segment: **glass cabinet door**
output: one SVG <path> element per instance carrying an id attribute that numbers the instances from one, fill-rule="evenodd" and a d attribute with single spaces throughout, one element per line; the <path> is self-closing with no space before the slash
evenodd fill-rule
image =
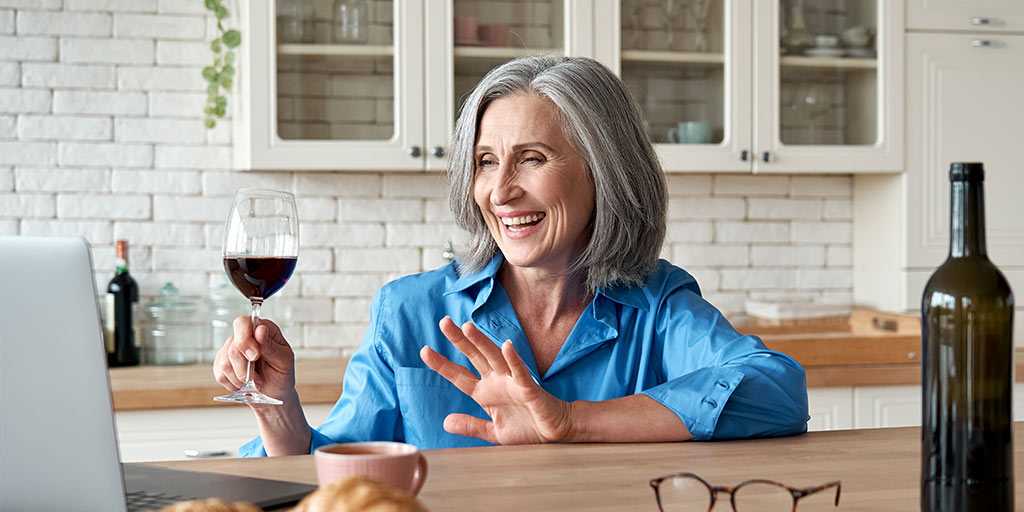
<path id="1" fill-rule="evenodd" d="M 757 154 L 755 171 L 901 170 L 902 109 L 902 12 L 901 3 L 884 0 L 778 0 L 774 2 L 755 2 L 755 37 L 759 46 L 755 58 L 755 108 L 761 113 L 755 142 Z"/>
<path id="2" fill-rule="evenodd" d="M 465 100 L 486 73 L 497 66 L 520 56 L 547 54 L 569 54 L 570 36 L 566 19 L 575 15 L 569 8 L 570 0 L 513 0 L 498 2 L 491 0 L 429 0 L 426 4 L 426 59 L 427 77 L 425 91 L 427 114 L 427 169 L 442 170 L 445 164 L 444 153 L 458 114 Z"/>
<path id="3" fill-rule="evenodd" d="M 248 132 L 238 139 L 249 147 L 236 148 L 236 159 L 242 168 L 293 169 L 365 169 L 423 170 L 423 87 L 423 4 L 421 0 L 271 0 L 240 3 L 248 24 L 248 42 L 241 56 L 247 69 L 240 89 L 249 119 L 239 125 Z"/>
<path id="4" fill-rule="evenodd" d="M 667 171 L 749 170 L 750 110 L 750 35 L 749 26 L 750 12 L 739 7 L 736 0 L 620 0 L 616 2 L 596 2 L 595 19 L 601 20 L 610 14 L 618 23 L 610 65 L 619 72 L 643 114 L 648 131 L 662 158 L 663 165 Z M 606 5 L 614 5 L 616 13 L 601 12 Z M 599 59 L 603 51 L 602 44 L 596 42 Z M 596 30 L 595 39 L 600 38 L 601 30 Z"/>

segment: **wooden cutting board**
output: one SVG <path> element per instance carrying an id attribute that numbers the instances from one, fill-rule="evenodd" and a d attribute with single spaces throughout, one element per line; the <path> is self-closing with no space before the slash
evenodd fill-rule
<path id="1" fill-rule="evenodd" d="M 854 309 L 846 323 L 835 322 L 823 323 L 808 322 L 782 326 L 736 325 L 737 329 L 744 334 L 757 335 L 771 349 L 788 354 L 805 367 L 920 363 L 921 341 L 920 318 L 915 316 L 880 312 L 863 309 Z"/>

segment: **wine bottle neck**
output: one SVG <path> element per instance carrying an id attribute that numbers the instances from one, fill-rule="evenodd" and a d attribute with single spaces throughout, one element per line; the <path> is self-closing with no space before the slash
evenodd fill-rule
<path id="1" fill-rule="evenodd" d="M 950 248 L 949 257 L 954 258 L 960 258 L 987 255 L 985 232 L 984 201 L 982 181 L 953 181 L 952 186 L 951 201 Z"/>
<path id="2" fill-rule="evenodd" d="M 116 273 L 123 273 L 128 271 L 128 267 L 127 260 L 123 258 L 119 258 L 115 260 L 115 265 Z"/>

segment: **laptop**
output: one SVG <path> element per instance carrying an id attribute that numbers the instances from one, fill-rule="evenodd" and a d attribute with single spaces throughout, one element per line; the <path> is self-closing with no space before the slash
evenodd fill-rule
<path id="1" fill-rule="evenodd" d="M 292 505 L 317 487 L 312 485 L 120 463 L 90 249 L 83 238 L 0 237 L 0 510 L 7 512 L 36 511 L 118 511 L 162 508 L 164 500 L 217 497 L 229 502 L 247 501 L 265 508 Z M 137 506 L 129 506 L 129 498 L 140 501 Z"/>

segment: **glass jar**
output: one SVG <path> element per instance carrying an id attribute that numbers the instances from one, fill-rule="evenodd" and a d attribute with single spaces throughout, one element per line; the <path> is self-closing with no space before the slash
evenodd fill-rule
<path id="1" fill-rule="evenodd" d="M 335 0 L 333 5 L 332 36 L 333 42 L 340 44 L 364 44 L 368 41 L 369 29 L 369 2 L 365 0 Z"/>
<path id="2" fill-rule="evenodd" d="M 181 299 L 177 289 L 172 283 L 167 283 L 161 290 L 161 297 L 156 298 L 145 305 L 141 332 L 144 363 L 156 365 L 176 365 L 193 364 L 199 362 L 200 346 L 205 338 L 201 327 L 196 316 L 197 303 Z"/>
<path id="3" fill-rule="evenodd" d="M 227 279 L 222 273 L 218 285 L 211 287 L 206 298 L 209 314 L 209 327 L 206 339 L 201 348 L 200 358 L 202 362 L 212 362 L 215 358 L 216 353 L 229 337 L 233 335 L 233 322 L 236 317 L 250 314 L 250 304 Z"/>
<path id="4" fill-rule="evenodd" d="M 316 39 L 316 4 L 310 0 L 278 0 L 276 4 L 277 28 L 278 43 L 314 43 Z"/>

